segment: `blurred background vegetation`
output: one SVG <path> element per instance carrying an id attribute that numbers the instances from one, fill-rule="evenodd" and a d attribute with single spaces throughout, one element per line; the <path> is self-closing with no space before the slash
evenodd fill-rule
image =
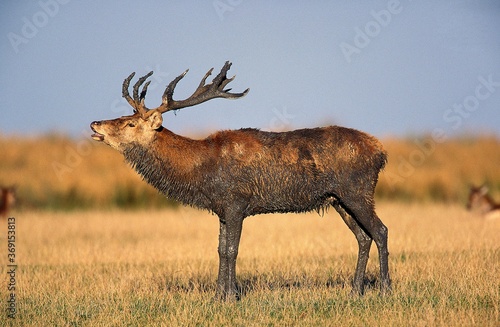
<path id="1" fill-rule="evenodd" d="M 64 135 L 48 134 L 40 137 L 0 136 L 0 186 L 15 185 L 17 198 L 16 209 L 75 210 L 101 208 L 151 208 L 174 207 L 179 205 L 164 197 L 140 178 L 125 162 L 123 158 L 116 150 L 88 139 L 73 139 Z M 466 136 L 456 137 L 437 144 L 430 136 L 418 136 L 403 138 L 386 138 L 381 140 L 389 154 L 389 162 L 380 176 L 376 197 L 380 201 L 429 202 L 465 203 L 470 185 L 487 184 L 493 197 L 500 200 L 500 139 L 494 136 Z"/>

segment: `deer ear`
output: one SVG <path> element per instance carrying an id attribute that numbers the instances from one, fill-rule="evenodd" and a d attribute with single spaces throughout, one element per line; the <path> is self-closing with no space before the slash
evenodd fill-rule
<path id="1" fill-rule="evenodd" d="M 162 115 L 160 112 L 156 111 L 155 111 L 151 113 L 151 114 L 148 118 L 148 120 L 152 129 L 157 129 L 161 127 L 163 119 L 162 120 Z"/>

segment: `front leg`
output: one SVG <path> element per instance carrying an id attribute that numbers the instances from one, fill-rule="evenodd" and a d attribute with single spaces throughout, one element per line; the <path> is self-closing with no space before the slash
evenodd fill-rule
<path id="1" fill-rule="evenodd" d="M 220 219 L 220 224 L 219 243 L 218 247 L 219 261 L 219 269 L 218 276 L 217 285 L 216 300 L 225 300 L 226 294 L 226 282 L 228 274 L 227 246 L 227 233 L 226 222 Z"/>
<path id="2" fill-rule="evenodd" d="M 237 289 L 236 276 L 236 262 L 241 235 L 243 218 L 237 216 L 232 216 L 232 219 L 224 220 L 220 219 L 220 224 L 219 245 L 218 249 L 219 255 L 219 272 L 217 284 L 217 291 L 216 298 L 220 300 L 239 300 L 239 293 Z"/>
<path id="3" fill-rule="evenodd" d="M 227 228 L 227 244 L 228 272 L 228 278 L 226 284 L 226 300 L 239 300 L 240 296 L 237 285 L 236 276 L 236 263 L 238 252 L 242 229 L 243 218 L 238 218 L 233 221 L 229 221 Z"/>

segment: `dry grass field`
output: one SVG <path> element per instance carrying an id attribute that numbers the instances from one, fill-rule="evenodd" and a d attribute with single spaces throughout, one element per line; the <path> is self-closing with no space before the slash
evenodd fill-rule
<path id="1" fill-rule="evenodd" d="M 369 263 L 366 295 L 360 298 L 349 294 L 357 253 L 357 247 L 354 237 L 333 209 L 322 217 L 315 213 L 307 214 L 270 215 L 250 217 L 244 223 L 237 273 L 243 292 L 242 300 L 235 303 L 221 303 L 213 301 L 218 260 L 217 253 L 218 220 L 210 214 L 188 208 L 156 210 L 94 210 L 78 212 L 23 211 L 16 214 L 16 303 L 18 312 L 14 321 L 5 315 L 7 278 L 1 278 L 0 325 L 31 326 L 411 326 L 500 326 L 500 221 L 487 221 L 472 215 L 456 204 L 408 204 L 382 202 L 376 210 L 389 228 L 390 266 L 393 282 L 393 294 L 383 297 L 378 294 L 378 259 L 374 246 Z M 0 256 L 7 259 L 7 246 L 3 235 Z M 7 265 L 1 264 L 0 275 L 7 276 Z"/>

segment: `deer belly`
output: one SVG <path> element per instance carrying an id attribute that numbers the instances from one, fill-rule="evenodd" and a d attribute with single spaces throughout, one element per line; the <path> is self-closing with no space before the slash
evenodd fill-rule
<path id="1" fill-rule="evenodd" d="M 317 209 L 323 207 L 328 196 L 323 192 L 325 188 L 319 187 L 310 188 L 309 184 L 314 185 L 314 183 L 302 181 L 300 177 L 295 176 L 294 181 L 272 181 L 258 187 L 251 187 L 252 190 L 246 194 L 249 199 L 248 209 L 250 214 L 255 214 L 275 212 L 305 212 Z"/>

